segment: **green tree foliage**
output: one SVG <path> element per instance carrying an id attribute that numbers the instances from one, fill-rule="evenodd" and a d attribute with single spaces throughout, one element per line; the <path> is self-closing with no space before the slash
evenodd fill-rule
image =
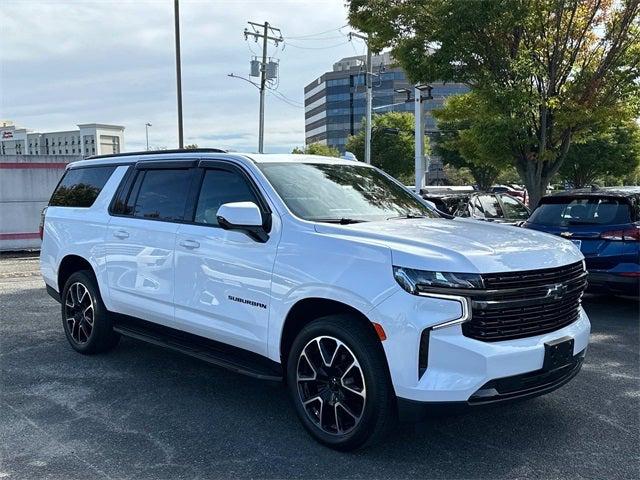
<path id="1" fill-rule="evenodd" d="M 295 147 L 292 151 L 293 154 L 301 154 L 318 155 L 332 157 L 339 157 L 340 153 L 338 149 L 325 145 L 318 143 L 312 143 L 303 148 Z"/>
<path id="2" fill-rule="evenodd" d="M 199 149 L 198 144 L 189 144 L 184 147 L 186 149 Z"/>
<path id="3" fill-rule="evenodd" d="M 468 168 L 473 176 L 479 188 L 485 190 L 495 183 L 501 171 L 508 167 L 511 157 L 508 151 L 508 142 L 500 118 L 493 115 L 483 99 L 475 93 L 470 93 L 449 97 L 442 109 L 434 111 L 434 115 L 438 123 L 439 131 L 434 151 L 442 157 L 444 163 L 459 168 Z"/>
<path id="4" fill-rule="evenodd" d="M 640 0 L 493 0 L 475 1 L 453 0 L 350 0 L 350 24 L 370 35 L 373 49 L 391 47 L 395 57 L 414 82 L 455 81 L 467 83 L 485 104 L 487 114 L 502 127 L 508 154 L 529 191 L 532 205 L 536 205 L 551 179 L 560 169 L 567 156 L 572 140 L 577 140 L 594 125 L 617 117 L 621 108 L 632 107 L 637 115 L 640 95 Z M 477 139 L 485 144 L 491 141 L 490 137 Z"/>
<path id="5" fill-rule="evenodd" d="M 560 178 L 576 188 L 585 186 L 595 183 L 619 183 L 614 180 L 618 178 L 624 183 L 624 178 L 636 170 L 640 164 L 640 128 L 634 120 L 627 120 L 590 133 L 587 139 L 580 142 L 573 143 L 570 148 L 566 159 L 559 172 Z"/>
<path id="6" fill-rule="evenodd" d="M 403 181 L 414 183 L 411 178 L 414 174 L 415 164 L 414 119 L 413 115 L 407 112 L 390 112 L 372 116 L 372 140 L 371 161 L 373 165 L 380 168 L 389 174 Z M 346 150 L 353 153 L 360 161 L 364 161 L 365 129 L 363 120 L 363 127 L 357 134 L 348 138 L 346 146 Z M 425 145 L 428 145 L 428 139 L 425 138 Z"/>
<path id="7" fill-rule="evenodd" d="M 447 180 L 448 185 L 462 186 L 467 185 L 473 185 L 476 183 L 475 178 L 469 169 L 465 167 L 458 168 L 450 164 L 445 164 L 443 167 L 444 173 Z"/>

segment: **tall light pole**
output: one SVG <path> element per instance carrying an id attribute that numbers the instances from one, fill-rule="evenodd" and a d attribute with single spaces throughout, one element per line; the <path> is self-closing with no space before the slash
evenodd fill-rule
<path id="1" fill-rule="evenodd" d="M 425 181 L 425 173 L 428 172 L 428 162 L 425 162 L 425 149 L 424 136 L 425 130 L 424 101 L 434 99 L 431 94 L 432 86 L 425 84 L 414 86 L 414 99 L 411 98 L 411 91 L 406 88 L 395 89 L 395 93 L 402 93 L 406 94 L 406 103 L 413 101 L 415 105 L 415 190 L 418 195 Z"/>
<path id="2" fill-rule="evenodd" d="M 366 92 L 366 109 L 365 150 L 365 163 L 371 164 L 371 151 L 372 129 L 372 54 L 368 36 L 363 35 L 353 32 L 349 32 L 349 41 L 354 37 L 363 40 L 367 44 L 366 67 L 366 76 L 365 80 Z"/>
<path id="3" fill-rule="evenodd" d="M 425 175 L 428 171 L 428 165 L 426 161 L 424 135 L 425 137 L 425 130 L 424 101 L 434 99 L 431 94 L 432 88 L 430 85 L 416 85 L 414 89 L 415 115 L 415 183 L 416 193 L 419 194 L 422 187 L 425 183 Z"/>
<path id="4" fill-rule="evenodd" d="M 177 94 L 177 102 L 178 124 L 178 144 L 180 149 L 182 149 L 184 145 L 183 132 L 183 123 L 182 100 L 181 62 L 180 47 L 180 33 L 179 10 L 179 0 L 174 0 L 175 39 L 176 59 Z"/>
<path id="5" fill-rule="evenodd" d="M 152 125 L 151 123 L 147 123 L 145 124 L 146 136 L 146 150 L 149 151 L 149 127 L 153 126 Z"/>

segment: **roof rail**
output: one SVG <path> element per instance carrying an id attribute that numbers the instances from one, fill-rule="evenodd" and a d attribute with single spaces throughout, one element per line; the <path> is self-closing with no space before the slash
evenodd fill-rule
<path id="1" fill-rule="evenodd" d="M 84 160 L 110 158 L 116 157 L 131 156 L 156 155 L 183 153 L 227 153 L 227 150 L 212 148 L 197 148 L 195 149 L 180 149 L 162 150 L 150 151 L 130 152 L 114 154 L 96 155 L 88 157 Z"/>

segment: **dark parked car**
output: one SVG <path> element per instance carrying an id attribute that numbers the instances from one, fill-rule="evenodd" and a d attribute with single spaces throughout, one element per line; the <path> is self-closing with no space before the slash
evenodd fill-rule
<path id="1" fill-rule="evenodd" d="M 568 191 L 544 197 L 529 219 L 522 226 L 558 235 L 571 240 L 580 248 L 585 257 L 589 284 L 591 290 L 636 296 L 640 295 L 640 187 L 619 187 Z"/>
<path id="2" fill-rule="evenodd" d="M 529 209 L 519 200 L 509 195 L 500 193 L 470 192 L 461 192 L 447 193 L 430 193 L 423 195 L 424 199 L 434 204 L 438 210 L 451 215 L 508 224 L 516 224 L 528 218 L 530 214 Z"/>

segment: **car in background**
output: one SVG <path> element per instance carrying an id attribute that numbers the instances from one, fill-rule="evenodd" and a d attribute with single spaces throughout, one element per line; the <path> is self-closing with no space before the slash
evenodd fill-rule
<path id="1" fill-rule="evenodd" d="M 562 192 L 543 198 L 528 220 L 522 226 L 527 228 L 554 234 L 573 241 L 581 250 L 585 258 L 590 290 L 616 294 L 640 296 L 640 187 L 617 187 L 584 189 Z"/>
<path id="2" fill-rule="evenodd" d="M 527 198 L 526 191 L 523 187 L 513 184 L 507 185 L 495 185 L 490 188 L 488 192 L 495 193 L 500 193 L 507 194 L 518 199 L 523 202 L 526 202 Z"/>
<path id="3" fill-rule="evenodd" d="M 432 203 L 441 212 L 458 217 L 465 217 L 480 220 L 515 225 L 527 219 L 530 214 L 529 209 L 518 199 L 507 194 L 500 193 L 478 192 L 445 192 L 443 193 L 428 193 L 422 196 L 427 201 Z"/>

